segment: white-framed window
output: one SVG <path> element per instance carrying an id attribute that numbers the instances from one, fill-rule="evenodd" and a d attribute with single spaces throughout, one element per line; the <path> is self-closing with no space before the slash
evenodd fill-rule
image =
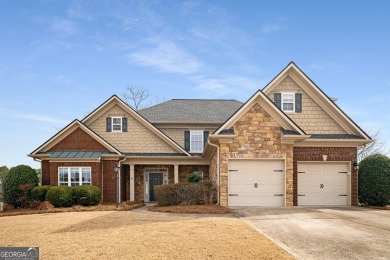
<path id="1" fill-rule="evenodd" d="M 282 93 L 282 98 L 281 102 L 282 110 L 285 112 L 294 112 L 295 110 L 295 94 L 293 93 Z"/>
<path id="2" fill-rule="evenodd" d="M 58 185 L 61 186 L 69 186 L 73 187 L 83 185 L 90 185 L 92 184 L 91 179 L 91 167 L 59 167 L 58 170 Z"/>
<path id="3" fill-rule="evenodd" d="M 122 132 L 122 118 L 120 117 L 112 117 L 112 132 Z"/>
<path id="4" fill-rule="evenodd" d="M 204 132 L 202 131 L 198 131 L 190 131 L 190 152 L 203 152 L 204 142 Z"/>

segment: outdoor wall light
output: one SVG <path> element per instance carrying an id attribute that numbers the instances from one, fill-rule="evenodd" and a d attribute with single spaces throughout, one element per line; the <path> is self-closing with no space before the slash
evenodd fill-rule
<path id="1" fill-rule="evenodd" d="M 358 169 L 359 171 L 359 164 L 356 162 L 354 162 L 353 165 L 353 169 L 357 171 Z"/>

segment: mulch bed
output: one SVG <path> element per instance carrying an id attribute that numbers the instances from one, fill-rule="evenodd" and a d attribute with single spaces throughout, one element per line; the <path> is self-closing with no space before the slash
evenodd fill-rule
<path id="1" fill-rule="evenodd" d="M 232 211 L 228 208 L 217 205 L 188 205 L 166 206 L 156 206 L 158 205 L 149 207 L 149 210 L 155 212 L 163 212 L 174 213 L 205 214 L 228 214 Z"/>
<path id="2" fill-rule="evenodd" d="M 0 213 L 0 217 L 11 216 L 25 215 L 36 214 L 57 213 L 68 212 L 75 212 L 98 211 L 126 211 L 138 208 L 144 206 L 144 203 L 130 203 L 124 202 L 119 204 L 118 210 L 115 203 L 105 203 L 94 206 L 80 206 L 78 205 L 70 207 L 62 208 L 56 208 L 43 210 L 33 209 L 13 209 L 1 212 Z"/>

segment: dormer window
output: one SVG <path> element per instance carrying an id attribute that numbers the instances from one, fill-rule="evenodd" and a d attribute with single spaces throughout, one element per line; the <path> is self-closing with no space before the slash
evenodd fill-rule
<path id="1" fill-rule="evenodd" d="M 282 93 L 282 110 L 285 112 L 294 112 L 294 106 L 295 102 L 294 93 Z"/>
<path id="2" fill-rule="evenodd" d="M 302 111 L 302 93 L 274 93 L 274 101 L 276 106 L 283 111 L 289 113 L 301 113 Z"/>
<path id="3" fill-rule="evenodd" d="M 112 117 L 112 132 L 122 132 L 122 118 L 120 117 Z"/>
<path id="4" fill-rule="evenodd" d="M 128 130 L 128 118 L 126 117 L 106 117 L 106 132 L 127 132 Z"/>

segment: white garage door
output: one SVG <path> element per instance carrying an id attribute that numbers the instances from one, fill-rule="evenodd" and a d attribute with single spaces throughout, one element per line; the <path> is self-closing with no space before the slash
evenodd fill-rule
<path id="1" fill-rule="evenodd" d="M 309 205 L 327 205 L 331 206 L 344 205 L 348 205 L 348 195 L 349 163 L 298 163 L 298 206 Z"/>
<path id="2" fill-rule="evenodd" d="M 285 180 L 284 165 L 284 160 L 242 160 L 229 160 L 228 189 L 228 206 L 285 206 L 284 187 Z"/>

